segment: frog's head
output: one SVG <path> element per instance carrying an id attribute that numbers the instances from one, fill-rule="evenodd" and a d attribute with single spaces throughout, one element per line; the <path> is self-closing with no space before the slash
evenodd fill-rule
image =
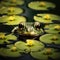
<path id="1" fill-rule="evenodd" d="M 24 22 L 26 23 L 22 22 L 19 24 L 19 29 L 24 32 L 23 33 L 22 35 L 24 35 L 27 36 L 25 35 L 30 36 L 38 36 L 41 32 L 40 27 L 40 23 L 38 22 Z"/>

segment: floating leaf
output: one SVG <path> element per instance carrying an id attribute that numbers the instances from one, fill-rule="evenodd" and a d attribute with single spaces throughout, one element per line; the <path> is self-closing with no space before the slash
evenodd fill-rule
<path id="1" fill-rule="evenodd" d="M 14 47 L 10 48 L 0 48 L 0 55 L 6 57 L 18 57 L 22 55 L 19 53 L 20 51 Z M 14 49 L 13 50 L 13 48 L 14 48 Z"/>
<path id="2" fill-rule="evenodd" d="M 49 24 L 49 25 L 44 27 L 45 31 L 49 33 L 59 33 L 60 31 L 60 24 Z"/>
<path id="3" fill-rule="evenodd" d="M 29 41 L 26 43 L 27 47 L 28 45 L 31 51 L 35 51 L 42 50 L 44 48 L 44 44 L 43 44 L 40 42 L 35 40 L 29 39 L 25 41 Z"/>
<path id="4" fill-rule="evenodd" d="M 16 36 L 11 34 L 7 35 L 4 34 L 6 33 L 0 33 L 0 44 L 4 44 L 4 42 L 8 43 L 12 43 L 8 40 L 13 40 L 11 41 L 16 40 L 17 40 L 17 37 Z"/>
<path id="5" fill-rule="evenodd" d="M 11 6 L 22 5 L 24 4 L 24 0 L 17 0 L 19 1 L 15 0 L 8 0 L 6 1 L 2 1 L 1 4 L 5 6 Z"/>
<path id="6" fill-rule="evenodd" d="M 10 15 L 19 14 L 23 13 L 23 9 L 16 7 L 6 7 L 2 6 L 0 10 L 0 14 L 6 14 Z"/>
<path id="7" fill-rule="evenodd" d="M 45 43 L 49 43 L 52 44 L 50 43 L 60 44 L 60 35 L 58 34 L 46 34 L 44 35 L 39 38 L 40 40 L 41 41 Z M 48 37 L 48 38 L 47 39 L 47 37 Z"/>
<path id="8" fill-rule="evenodd" d="M 53 23 L 54 19 L 55 21 L 58 20 L 56 21 L 60 20 L 60 16 L 52 14 L 36 14 L 38 15 L 34 16 L 34 20 L 39 22 L 46 23 Z"/>
<path id="9" fill-rule="evenodd" d="M 48 10 L 48 8 L 55 8 L 55 4 L 51 3 L 52 2 L 40 1 L 33 1 L 35 2 L 30 2 L 28 5 L 29 8 L 36 10 Z"/>
<path id="10" fill-rule="evenodd" d="M 26 22 L 26 18 L 22 16 L 18 16 L 15 15 L 11 16 L 3 16 L 0 18 L 1 22 L 2 23 L 5 25 L 17 25 L 21 22 Z M 5 23 L 3 23 L 3 22 L 4 22 Z"/>

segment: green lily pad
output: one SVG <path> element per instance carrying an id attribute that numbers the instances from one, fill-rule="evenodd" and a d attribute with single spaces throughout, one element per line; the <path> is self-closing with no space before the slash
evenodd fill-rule
<path id="1" fill-rule="evenodd" d="M 26 52 L 24 53 L 28 53 L 30 50 L 28 46 L 26 46 L 26 43 L 21 41 L 19 41 L 15 43 L 15 46 L 20 50 Z"/>
<path id="2" fill-rule="evenodd" d="M 33 57 L 40 60 L 48 60 L 48 56 L 50 55 L 46 54 L 43 53 L 46 53 L 46 49 L 43 49 L 45 50 L 34 52 L 32 52 L 30 53 L 32 57 Z"/>
<path id="3" fill-rule="evenodd" d="M 51 57 L 52 59 L 56 59 L 55 60 L 60 58 L 60 52 L 57 52 L 58 49 L 49 48 L 45 48 L 44 51 L 45 56 L 46 55 L 50 55 L 48 56 Z"/>
<path id="4" fill-rule="evenodd" d="M 40 42 L 35 40 L 29 39 L 27 40 L 25 41 L 27 41 L 26 45 L 30 48 L 30 51 L 35 51 L 42 50 L 44 48 L 44 44 L 43 44 Z"/>
<path id="5" fill-rule="evenodd" d="M 60 20 L 60 16 L 52 14 L 36 14 L 38 15 L 34 16 L 34 20 L 39 22 L 46 23 L 54 23 L 51 21 L 56 20 Z"/>
<path id="6" fill-rule="evenodd" d="M 46 25 L 44 28 L 46 32 L 51 33 L 59 33 L 60 31 L 60 24 L 49 24 L 51 25 Z"/>
<path id="7" fill-rule="evenodd" d="M 10 34 L 8 35 L 6 35 L 6 39 L 11 40 L 16 40 L 18 38 L 14 35 Z"/>
<path id="8" fill-rule="evenodd" d="M 52 56 L 52 58 L 54 54 L 58 52 L 55 52 L 55 49 L 51 48 L 45 48 L 44 50 L 36 52 L 32 52 L 30 53 L 32 57 L 33 57 L 39 60 L 48 60 L 50 58 L 47 58 Z M 56 56 L 56 55 L 55 54 L 55 56 Z M 55 57 L 54 56 L 54 58 L 55 58 Z"/>
<path id="9" fill-rule="evenodd" d="M 6 36 L 3 32 L 3 34 L 0 34 L 0 44 L 4 44 L 4 42 L 8 43 L 12 43 L 8 40 L 13 40 L 11 41 L 17 40 L 17 37 L 16 36 L 11 34 L 7 35 Z"/>
<path id="10" fill-rule="evenodd" d="M 17 57 L 21 56 L 20 51 L 13 46 L 14 47 L 8 48 L 0 48 L 0 56 L 9 57 Z"/>
<path id="11" fill-rule="evenodd" d="M 0 23 L 2 23 L 5 25 L 17 25 L 21 22 L 26 22 L 26 18 L 22 16 L 18 16 L 14 15 L 12 16 L 2 16 L 0 19 L 1 22 Z M 3 23 L 3 22 L 4 22 L 5 23 Z"/>
<path id="12" fill-rule="evenodd" d="M 10 15 L 19 14 L 23 13 L 23 9 L 16 7 L 8 7 L 2 6 L 0 10 L 0 14 L 6 14 Z"/>
<path id="13" fill-rule="evenodd" d="M 52 2 L 40 1 L 33 1 L 35 2 L 30 2 L 28 5 L 29 8 L 36 10 L 48 10 L 48 8 L 55 8 L 55 4 L 51 3 Z"/>
<path id="14" fill-rule="evenodd" d="M 22 5 L 24 4 L 24 0 L 17 0 L 19 1 L 15 0 L 8 0 L 6 1 L 2 1 L 1 4 L 5 6 L 11 6 Z"/>
<path id="15" fill-rule="evenodd" d="M 45 43 L 49 43 L 52 44 L 50 43 L 60 44 L 60 35 L 58 34 L 46 34 L 42 36 L 38 39 L 41 41 Z"/>

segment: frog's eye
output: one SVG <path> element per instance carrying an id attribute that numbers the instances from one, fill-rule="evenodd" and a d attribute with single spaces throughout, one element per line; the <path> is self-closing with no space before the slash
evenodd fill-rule
<path id="1" fill-rule="evenodd" d="M 40 23 L 39 22 L 35 22 L 34 25 L 34 26 L 36 29 L 40 29 Z"/>
<path id="2" fill-rule="evenodd" d="M 24 23 L 22 21 L 19 25 L 19 28 L 24 28 Z"/>

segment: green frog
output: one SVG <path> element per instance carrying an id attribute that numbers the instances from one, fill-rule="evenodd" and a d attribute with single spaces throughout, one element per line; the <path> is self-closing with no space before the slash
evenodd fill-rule
<path id="1" fill-rule="evenodd" d="M 42 33 L 44 32 L 43 28 L 41 28 L 41 24 L 38 22 L 20 22 L 19 25 L 12 30 L 12 33 L 18 33 L 19 37 L 21 38 L 22 37 L 30 39 L 34 38 L 38 36 Z"/>

